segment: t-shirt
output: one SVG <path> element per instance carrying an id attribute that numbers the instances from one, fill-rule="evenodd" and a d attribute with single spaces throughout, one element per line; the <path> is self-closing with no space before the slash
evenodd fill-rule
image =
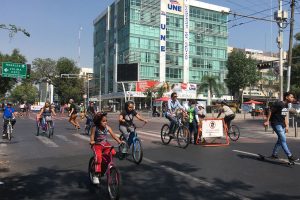
<path id="1" fill-rule="evenodd" d="M 99 143 L 103 141 L 107 141 L 108 134 L 108 130 L 106 127 L 105 129 L 101 131 L 97 126 L 95 132 L 94 141 L 97 143 Z"/>
<path id="2" fill-rule="evenodd" d="M 70 111 L 71 111 L 73 107 L 73 112 L 70 114 L 77 114 L 76 107 L 74 103 L 70 104 Z"/>
<path id="3" fill-rule="evenodd" d="M 11 114 L 15 112 L 14 108 L 10 107 L 11 108 L 5 107 L 4 110 L 3 114 L 3 118 L 12 118 L 13 115 Z"/>
<path id="4" fill-rule="evenodd" d="M 271 125 L 281 125 L 285 126 L 285 118 L 288 113 L 288 105 L 286 104 L 282 101 L 278 102 L 275 102 L 272 106 L 271 110 L 271 114 L 270 121 Z"/>
<path id="5" fill-rule="evenodd" d="M 223 111 L 226 117 L 227 116 L 234 115 L 234 113 L 228 106 L 224 105 L 223 107 Z"/>
<path id="6" fill-rule="evenodd" d="M 126 122 L 127 123 L 123 122 L 120 122 L 120 125 L 126 126 L 134 124 L 133 123 L 133 119 L 137 114 L 138 113 L 134 110 L 133 110 L 129 113 L 125 111 L 123 111 L 119 114 L 122 115 Z"/>
<path id="7" fill-rule="evenodd" d="M 178 109 L 180 108 L 183 109 L 183 107 L 178 100 L 172 101 L 174 100 L 170 99 L 168 101 L 168 110 L 172 112 L 174 112 Z"/>

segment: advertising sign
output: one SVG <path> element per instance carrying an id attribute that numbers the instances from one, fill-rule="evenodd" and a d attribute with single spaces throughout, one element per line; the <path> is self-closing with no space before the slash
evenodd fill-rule
<path id="1" fill-rule="evenodd" d="M 184 47 L 183 51 L 184 59 L 183 66 L 184 70 L 184 77 L 183 82 L 189 82 L 189 0 L 184 0 L 184 36 L 183 34 L 184 40 Z"/>
<path id="2" fill-rule="evenodd" d="M 162 82 L 165 81 L 166 62 L 166 25 L 166 18 L 167 8 L 167 4 L 165 0 L 162 0 L 161 2 L 161 6 L 160 23 L 160 76 L 159 74 L 160 78 L 159 80 Z"/>
<path id="3" fill-rule="evenodd" d="M 171 86 L 171 90 L 170 93 L 175 92 L 177 93 L 179 98 L 195 99 L 196 98 L 197 90 L 197 84 L 185 83 L 176 83 Z"/>
<path id="4" fill-rule="evenodd" d="M 223 125 L 222 120 L 203 120 L 202 125 L 202 137 L 206 138 L 213 137 L 223 137 L 224 133 L 223 132 Z"/>
<path id="5" fill-rule="evenodd" d="M 184 10 L 183 6 L 184 6 L 183 0 L 161 0 L 164 1 L 167 5 L 167 12 L 170 13 L 179 15 L 183 15 L 183 10 Z"/>
<path id="6" fill-rule="evenodd" d="M 140 81 L 136 83 L 136 92 L 145 92 L 148 88 L 155 87 L 161 83 L 159 81 L 155 81 L 149 80 L 151 81 Z"/>

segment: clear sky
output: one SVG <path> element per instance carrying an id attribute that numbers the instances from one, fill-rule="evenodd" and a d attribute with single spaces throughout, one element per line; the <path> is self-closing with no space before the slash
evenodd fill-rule
<path id="1" fill-rule="evenodd" d="M 0 52 L 10 54 L 14 48 L 18 48 L 30 63 L 36 58 L 51 58 L 56 60 L 61 57 L 65 57 L 78 61 L 79 31 L 81 36 L 80 43 L 80 66 L 87 67 L 92 67 L 93 63 L 93 20 L 114 0 L 1 0 L 0 5 L 0 24 L 13 24 L 19 27 L 25 28 L 31 35 L 28 39 L 23 33 L 18 33 L 10 40 L 8 31 L 0 29 Z M 278 29 L 276 24 L 262 21 L 258 21 L 248 22 L 252 19 L 243 18 L 229 22 L 229 46 L 277 52 L 278 50 L 275 41 Z M 266 10 L 253 16 L 265 17 L 269 15 L 268 19 L 271 19 L 270 15 L 275 11 L 270 9 L 278 6 L 278 0 L 205 0 L 204 2 L 210 3 L 230 8 L 234 12 L 241 14 L 247 15 Z M 300 2 L 297 0 L 296 16 L 295 32 L 300 32 L 299 14 L 300 12 Z M 288 47 L 288 39 L 289 27 L 285 29 L 284 47 L 286 51 Z M 284 0 L 283 4 L 286 10 L 290 10 L 288 3 L 290 0 Z M 236 19 L 241 17 L 230 15 L 229 19 Z M 239 26 L 240 22 L 245 24 Z M 84 28 L 80 32 L 80 27 Z"/>

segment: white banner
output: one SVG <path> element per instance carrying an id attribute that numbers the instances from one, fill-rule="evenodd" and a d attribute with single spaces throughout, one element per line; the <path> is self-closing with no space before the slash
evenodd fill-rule
<path id="1" fill-rule="evenodd" d="M 161 2 L 160 27 L 160 78 L 160 82 L 164 82 L 165 81 L 166 63 L 166 21 L 167 5 L 165 1 L 166 0 L 162 0 Z"/>
<path id="2" fill-rule="evenodd" d="M 189 81 L 189 0 L 184 0 L 184 36 L 183 34 L 184 40 L 184 46 L 183 53 L 184 57 L 183 64 L 183 82 L 188 83 Z"/>
<path id="3" fill-rule="evenodd" d="M 203 120 L 202 125 L 202 137 L 206 138 L 211 137 L 223 137 L 224 133 L 223 128 L 223 121 L 221 120 Z"/>
<path id="4" fill-rule="evenodd" d="M 167 6 L 167 12 L 170 13 L 179 15 L 183 15 L 183 0 L 161 0 L 161 2 L 164 2 Z"/>

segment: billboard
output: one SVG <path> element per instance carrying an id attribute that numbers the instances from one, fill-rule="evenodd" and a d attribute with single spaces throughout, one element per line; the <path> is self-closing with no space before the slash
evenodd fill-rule
<path id="1" fill-rule="evenodd" d="M 139 80 L 138 65 L 138 63 L 132 63 L 128 64 L 118 64 L 117 67 L 117 82 L 135 82 Z"/>
<path id="2" fill-rule="evenodd" d="M 176 92 L 177 93 L 179 98 L 194 99 L 196 99 L 197 93 L 197 84 L 187 83 L 175 83 L 173 84 L 172 84 L 170 89 L 168 93 L 165 95 L 170 96 L 170 95 L 172 92 Z"/>
<path id="3" fill-rule="evenodd" d="M 158 86 L 160 83 L 159 81 L 147 80 L 143 81 L 140 81 L 136 83 L 136 92 L 144 92 L 149 88 Z"/>
<path id="4" fill-rule="evenodd" d="M 162 0 L 166 5 L 167 3 L 167 12 L 170 13 L 179 15 L 183 15 L 184 9 L 184 4 L 183 0 Z"/>

